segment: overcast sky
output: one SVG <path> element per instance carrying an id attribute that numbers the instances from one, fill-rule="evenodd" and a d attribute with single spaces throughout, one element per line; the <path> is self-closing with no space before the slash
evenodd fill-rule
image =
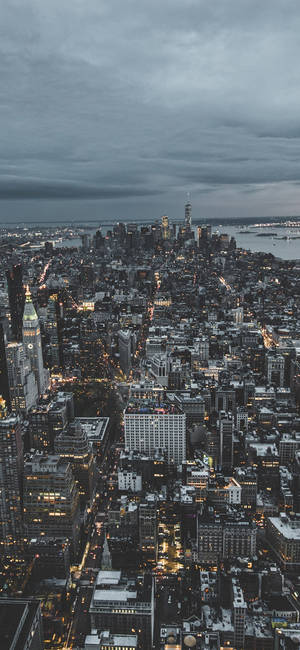
<path id="1" fill-rule="evenodd" d="M 191 192 L 194 217 L 214 217 L 300 214 L 300 2 L 295 0 L 2 0 L 0 27 L 0 220 L 90 219 L 156 217 L 166 213 L 172 218 L 182 216 L 186 193 Z"/>

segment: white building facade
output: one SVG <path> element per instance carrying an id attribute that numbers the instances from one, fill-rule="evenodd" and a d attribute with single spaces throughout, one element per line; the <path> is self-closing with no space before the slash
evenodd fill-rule
<path id="1" fill-rule="evenodd" d="M 148 456 L 153 456 L 156 449 L 160 448 L 165 452 L 168 463 L 181 464 L 186 458 L 186 414 L 174 413 L 167 409 L 161 408 L 154 409 L 140 408 L 133 408 L 129 406 L 126 410 L 124 415 L 125 437 L 125 447 L 129 450 L 135 450 Z"/>

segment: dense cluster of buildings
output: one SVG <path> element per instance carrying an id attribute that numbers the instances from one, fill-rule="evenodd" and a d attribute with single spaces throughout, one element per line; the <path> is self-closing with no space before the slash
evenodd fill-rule
<path id="1" fill-rule="evenodd" d="M 151 225 L 118 223 L 103 235 L 100 229 L 82 232 L 81 246 L 53 246 L 49 231 L 33 239 L 20 233 L 2 236 L 0 274 L 0 542 L 2 561 L 0 573 L 0 622 L 11 608 L 38 641 L 28 648 L 42 647 L 43 633 L 49 647 L 78 647 L 87 650 L 130 649 L 225 648 L 262 650 L 300 648 L 300 261 L 283 261 L 270 255 L 237 248 L 234 238 L 213 232 L 209 224 L 193 227 L 191 201 L 186 202 L 184 223 L 171 224 L 167 216 Z M 39 606 L 32 597 L 43 594 L 43 626 Z M 49 590 L 56 593 L 56 605 L 49 605 Z"/>

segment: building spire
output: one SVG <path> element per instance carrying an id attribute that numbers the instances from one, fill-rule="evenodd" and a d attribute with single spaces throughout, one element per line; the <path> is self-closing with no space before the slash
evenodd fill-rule
<path id="1" fill-rule="evenodd" d="M 31 292 L 30 291 L 29 286 L 27 283 L 26 288 L 25 294 L 26 302 L 32 302 Z"/>
<path id="2" fill-rule="evenodd" d="M 112 561 L 111 554 L 109 548 L 107 535 L 105 529 L 104 540 L 103 549 L 101 561 L 101 570 L 111 570 L 112 568 Z"/>
<path id="3" fill-rule="evenodd" d="M 32 300 L 31 291 L 30 293 L 29 285 L 26 286 L 25 299 L 25 304 L 23 318 L 23 324 L 27 321 L 38 321 L 38 317 L 34 306 Z"/>

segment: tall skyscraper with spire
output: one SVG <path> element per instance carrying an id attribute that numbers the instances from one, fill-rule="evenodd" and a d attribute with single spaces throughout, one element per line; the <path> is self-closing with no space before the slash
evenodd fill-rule
<path id="1" fill-rule="evenodd" d="M 26 352 L 31 362 L 31 368 L 34 373 L 38 387 L 38 391 L 40 395 L 44 393 L 47 387 L 47 373 L 44 368 L 39 320 L 34 306 L 32 300 L 31 294 L 27 286 L 25 297 L 25 304 L 23 318 L 23 342 L 25 346 Z"/>
<path id="2" fill-rule="evenodd" d="M 190 231 L 192 224 L 192 205 L 190 199 L 190 195 L 191 194 L 187 193 L 187 201 L 185 205 L 185 223 L 186 229 L 189 229 Z"/>

